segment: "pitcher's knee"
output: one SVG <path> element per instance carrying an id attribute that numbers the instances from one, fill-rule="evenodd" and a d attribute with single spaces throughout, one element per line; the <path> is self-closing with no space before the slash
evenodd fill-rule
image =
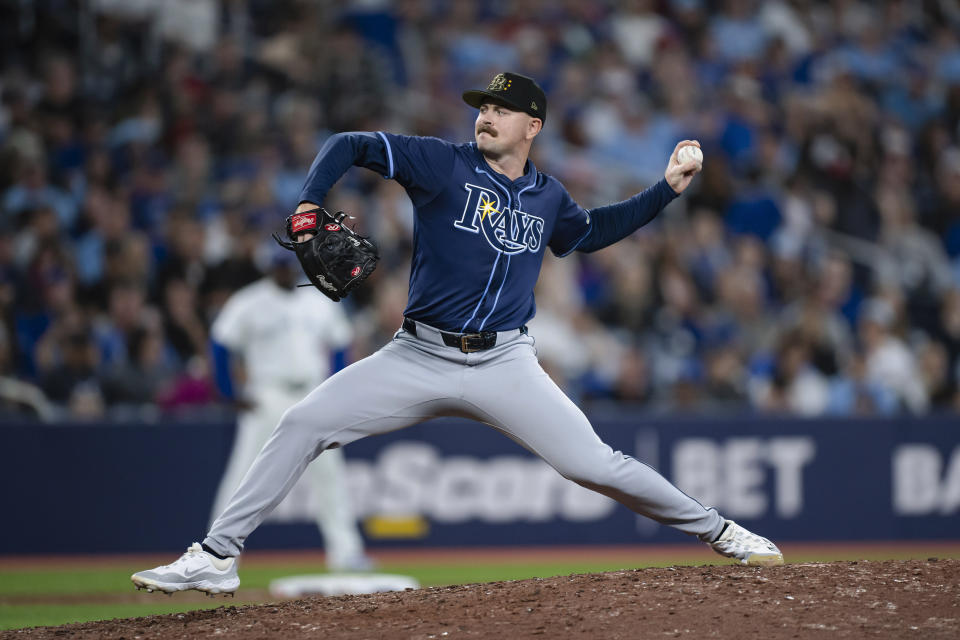
<path id="1" fill-rule="evenodd" d="M 558 469 L 562 476 L 576 483 L 589 488 L 610 486 L 614 481 L 614 475 L 609 467 L 604 464 L 595 464 L 593 465 L 578 465 L 569 467 L 562 470 Z"/>
<path id="2" fill-rule="evenodd" d="M 574 462 L 555 467 L 562 476 L 585 487 L 593 489 L 615 486 L 618 473 L 617 467 L 619 462 L 616 456 L 604 452 L 603 454 L 583 457 Z"/>
<path id="3" fill-rule="evenodd" d="M 302 402 L 294 405 L 284 412 L 276 428 L 275 433 L 281 434 L 286 438 L 301 439 L 320 450 L 328 448 L 331 436 L 336 428 L 331 421 L 314 407 L 305 406 Z"/>

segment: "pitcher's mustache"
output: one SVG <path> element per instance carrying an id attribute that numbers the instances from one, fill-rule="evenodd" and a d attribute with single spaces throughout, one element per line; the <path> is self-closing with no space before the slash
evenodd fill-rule
<path id="1" fill-rule="evenodd" d="M 489 127 L 486 126 L 482 126 L 478 128 L 477 133 L 481 133 L 485 132 L 496 138 L 497 134 L 495 130 Z"/>

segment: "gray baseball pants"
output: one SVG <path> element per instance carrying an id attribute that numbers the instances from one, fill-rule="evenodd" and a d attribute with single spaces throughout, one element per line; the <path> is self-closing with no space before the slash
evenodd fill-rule
<path id="1" fill-rule="evenodd" d="M 635 512 L 710 542 L 718 536 L 725 522 L 715 509 L 708 509 L 675 487 L 655 470 L 603 443 L 581 410 L 555 385 L 537 362 L 533 338 L 518 331 L 500 332 L 495 348 L 468 354 L 444 344 L 437 330 L 417 322 L 417 336 L 401 330 L 391 342 L 372 355 L 336 373 L 286 412 L 219 518 L 213 523 L 204 543 L 221 555 L 239 556 L 246 538 L 284 498 L 310 463 L 325 450 L 342 446 L 366 436 L 392 431 L 439 416 L 464 416 L 489 424 L 547 462 L 565 478 L 617 500 Z"/>

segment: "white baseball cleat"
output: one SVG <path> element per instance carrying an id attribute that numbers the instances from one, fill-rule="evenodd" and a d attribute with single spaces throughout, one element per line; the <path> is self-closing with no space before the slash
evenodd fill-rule
<path id="1" fill-rule="evenodd" d="M 772 566 L 784 564 L 783 556 L 779 549 L 769 540 L 753 533 L 731 520 L 726 520 L 727 527 L 721 536 L 710 545 L 718 554 L 740 560 L 741 564 L 755 566 Z"/>
<path id="2" fill-rule="evenodd" d="M 169 565 L 165 565 L 133 574 L 131 580 L 138 590 L 142 588 L 148 591 L 162 591 L 168 594 L 178 591 L 196 590 L 209 594 L 233 594 L 239 585 L 235 558 L 219 559 L 203 550 L 200 544 L 195 541 L 179 559 Z"/>

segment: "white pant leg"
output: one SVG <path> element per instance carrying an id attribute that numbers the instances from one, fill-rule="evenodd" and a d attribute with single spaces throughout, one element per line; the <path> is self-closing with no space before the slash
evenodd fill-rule
<path id="1" fill-rule="evenodd" d="M 560 390 L 539 365 L 530 338 L 524 337 L 500 354 L 491 354 L 487 363 L 480 357 L 477 365 L 467 371 L 464 388 L 465 397 L 479 418 L 501 430 L 547 462 L 566 478 L 617 500 L 635 512 L 706 540 L 714 540 L 725 522 L 714 508 L 708 509 L 679 490 L 652 468 L 606 445 L 595 432 L 583 412 Z"/>
<path id="2" fill-rule="evenodd" d="M 249 410 L 239 412 L 237 418 L 236 434 L 227 465 L 218 487 L 211 512 L 210 526 L 226 507 L 230 499 L 271 434 L 284 410 L 290 405 L 288 404 L 277 410 L 273 403 L 264 403 L 262 398 L 255 407 Z"/>
<path id="3" fill-rule="evenodd" d="M 395 340 L 374 354 L 337 373 L 284 413 L 272 435 L 258 455 L 225 509 L 213 524 L 203 543 L 219 553 L 234 556 L 241 552 L 246 538 L 282 500 L 314 459 L 326 450 L 338 447 L 368 435 L 395 430 L 447 412 L 458 405 L 449 399 L 457 397 L 464 367 L 430 355 L 410 344 Z"/>
<path id="4" fill-rule="evenodd" d="M 352 559 L 361 556 L 364 552 L 364 542 L 358 527 L 348 492 L 346 480 L 346 467 L 343 452 L 340 448 L 327 450 L 312 463 L 308 469 L 312 487 L 317 492 L 319 507 L 315 515 L 317 524 L 322 534 L 328 566 L 344 566 Z"/>
<path id="5" fill-rule="evenodd" d="M 332 449 L 316 459 L 309 468 L 311 487 L 317 498 L 315 520 L 323 538 L 326 555 L 336 563 L 364 554 L 364 543 L 353 514 L 346 485 L 344 456 L 340 450 Z M 211 514 L 210 526 L 225 509 L 237 488 L 286 410 L 303 399 L 282 389 L 267 388 L 255 392 L 256 404 L 252 409 L 239 413 L 237 421 L 237 433 L 226 470 L 220 482 Z"/>

